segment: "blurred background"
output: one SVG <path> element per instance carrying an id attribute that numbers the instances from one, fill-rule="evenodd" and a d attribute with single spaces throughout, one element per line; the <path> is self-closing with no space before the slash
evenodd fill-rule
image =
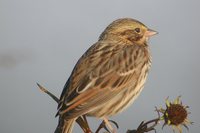
<path id="1" fill-rule="evenodd" d="M 91 45 L 97 41 L 98 37 L 107 25 L 117 18 L 128 17 L 139 20 L 151 28 L 158 31 L 159 35 L 151 37 L 150 44 L 153 60 L 152 68 L 145 87 L 143 91 L 139 97 L 131 107 L 121 114 L 111 118 L 116 121 L 120 126 L 119 133 L 124 133 L 128 129 L 133 129 L 137 127 L 142 120 L 148 120 L 157 117 L 154 106 L 161 106 L 165 107 L 164 101 L 168 96 L 171 101 L 181 94 L 183 103 L 190 106 L 189 111 L 193 113 L 188 118 L 196 123 L 190 127 L 190 132 L 195 133 L 199 132 L 200 122 L 200 108 L 199 103 L 200 85 L 200 40 L 199 33 L 200 29 L 199 0 L 193 0 L 188 1 L 178 0 L 169 0 L 165 1 L 157 0 L 103 0 L 99 1 L 89 0 L 80 1 L 76 0 L 71 1 L 63 0 L 0 0 L 0 133 L 53 133 L 57 125 L 57 118 L 54 117 L 57 111 L 57 104 L 48 96 L 40 91 L 36 85 L 37 82 L 44 86 L 57 96 L 59 96 L 65 83 L 78 59 Z M 94 130 L 101 121 L 94 118 L 89 119 Z M 167 127 L 161 130 L 161 125 L 157 127 L 157 131 L 161 133 L 173 131 Z M 74 131 L 76 133 L 81 133 L 80 127 L 76 125 Z M 188 132 L 184 127 L 182 132 Z"/>

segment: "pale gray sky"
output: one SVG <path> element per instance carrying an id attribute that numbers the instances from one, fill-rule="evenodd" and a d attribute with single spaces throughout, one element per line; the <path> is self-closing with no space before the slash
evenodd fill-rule
<path id="1" fill-rule="evenodd" d="M 197 0 L 168 0 L 164 1 L 158 0 L 103 0 L 99 1 L 89 0 L 80 1 L 76 0 L 71 1 L 63 0 L 0 0 L 0 111 L 0 133 L 53 133 L 57 125 L 57 120 L 54 116 L 56 113 L 56 103 L 46 95 L 40 92 L 36 85 L 37 81 L 49 89 L 50 91 L 59 96 L 65 83 L 75 64 L 78 59 L 85 51 L 89 47 L 96 42 L 99 35 L 109 23 L 118 18 L 125 17 L 131 17 L 139 20 L 151 28 L 156 30 L 160 33 L 149 41 L 153 58 L 153 63 L 147 83 L 141 95 L 131 107 L 126 111 L 112 118 L 118 122 L 120 126 L 119 133 L 123 133 L 127 128 L 132 129 L 137 127 L 142 120 L 150 120 L 158 115 L 154 111 L 155 106 L 164 106 L 164 99 L 169 95 L 171 100 L 182 94 L 183 103 L 190 106 L 190 110 L 192 113 L 189 118 L 196 123 L 190 127 L 190 132 L 195 133 L 199 132 L 200 122 L 200 109 L 199 105 L 200 83 L 200 39 L 199 35 L 200 27 L 200 7 L 199 9 L 200 2 Z M 100 122 L 93 117 L 90 121 L 93 128 Z M 172 132 L 167 127 L 163 130 L 158 126 L 157 128 L 159 133 Z M 79 127 L 75 126 L 74 133 L 82 132 Z M 187 132 L 184 128 L 183 132 Z"/>

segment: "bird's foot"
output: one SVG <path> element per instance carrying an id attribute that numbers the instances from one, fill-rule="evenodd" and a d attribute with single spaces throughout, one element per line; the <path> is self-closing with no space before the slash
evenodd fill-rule
<path id="1" fill-rule="evenodd" d="M 112 121 L 114 120 L 110 120 L 106 119 L 105 121 L 105 117 L 104 119 L 100 125 L 99 126 L 95 133 L 99 133 L 99 131 L 103 128 L 109 133 L 117 133 L 116 129 L 112 127 L 112 125 L 110 123 L 114 124 L 117 128 L 118 130 L 119 127 L 117 123 L 118 122 Z"/>

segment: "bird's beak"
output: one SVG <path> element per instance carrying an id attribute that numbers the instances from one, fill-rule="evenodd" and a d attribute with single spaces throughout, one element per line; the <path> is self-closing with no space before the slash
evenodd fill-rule
<path id="1" fill-rule="evenodd" d="M 145 33 L 146 38 L 147 37 L 150 37 L 155 35 L 159 33 L 158 32 L 151 29 L 148 29 Z"/>

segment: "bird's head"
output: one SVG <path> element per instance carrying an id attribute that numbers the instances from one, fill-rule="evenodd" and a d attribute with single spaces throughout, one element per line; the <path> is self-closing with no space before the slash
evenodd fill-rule
<path id="1" fill-rule="evenodd" d="M 146 45 L 146 43 L 149 38 L 150 37 L 156 34 L 157 34 L 157 32 L 148 28 L 142 23 L 136 20 L 129 18 L 123 18 L 114 21 L 108 26 L 100 36 L 99 40 L 109 39 L 116 38 L 116 37 L 121 39 L 125 41 L 130 44 L 133 43 L 139 45 Z"/>

